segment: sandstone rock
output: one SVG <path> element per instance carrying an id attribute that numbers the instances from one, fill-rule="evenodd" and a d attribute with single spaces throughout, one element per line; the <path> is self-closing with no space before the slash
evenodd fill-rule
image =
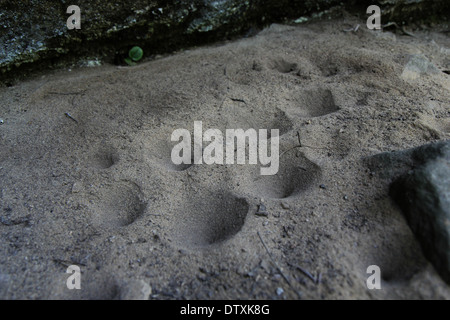
<path id="1" fill-rule="evenodd" d="M 428 159 L 424 164 L 402 175 L 393 182 L 390 188 L 390 194 L 401 208 L 411 229 L 419 241 L 423 250 L 424 254 L 445 281 L 450 284 L 450 142 L 438 145 L 441 146 L 441 154 L 434 158 L 432 154 L 425 154 L 421 153 L 427 148 L 418 149 L 415 152 Z"/>
<path id="2" fill-rule="evenodd" d="M 148 300 L 152 292 L 152 288 L 147 283 L 142 280 L 130 280 L 123 284 L 120 289 L 120 300 Z"/>
<path id="3" fill-rule="evenodd" d="M 450 141 L 442 141 L 436 143 L 428 144 L 415 148 L 400 151 L 390 152 L 385 152 L 366 158 L 365 160 L 371 172 L 380 177 L 392 181 L 411 170 L 437 158 L 444 157 L 449 152 L 450 146 Z"/>
<path id="4" fill-rule="evenodd" d="M 32 70 L 44 69 L 69 65 L 82 59 L 86 60 L 99 58 L 107 62 L 121 63 L 130 46 L 138 45 L 144 49 L 144 56 L 154 55 L 213 41 L 226 39 L 233 36 L 253 33 L 251 29 L 256 29 L 274 22 L 291 21 L 313 14 L 325 17 L 326 10 L 334 6 L 339 6 L 358 14 L 363 18 L 367 16 L 364 7 L 375 3 L 383 8 L 383 21 L 409 22 L 410 19 L 445 17 L 445 12 L 450 11 L 450 3 L 445 0 L 434 1 L 424 0 L 409 1 L 393 0 L 386 1 L 326 0 L 309 1 L 297 0 L 192 0 L 136 0 L 132 2 L 112 0 L 87 0 L 79 5 L 81 12 L 81 29 L 68 30 L 66 23 L 69 16 L 66 11 L 72 3 L 66 0 L 25 0 L 20 2 L 1 1 L 0 45 L 0 81 L 15 78 Z"/>
<path id="5" fill-rule="evenodd" d="M 405 80 L 414 80 L 418 78 L 422 75 L 436 74 L 440 72 L 439 69 L 424 56 L 422 55 L 412 55 L 409 60 L 404 69 L 401 76 Z"/>

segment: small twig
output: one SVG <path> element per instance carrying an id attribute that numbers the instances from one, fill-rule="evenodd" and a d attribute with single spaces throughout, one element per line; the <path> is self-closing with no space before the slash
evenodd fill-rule
<path id="1" fill-rule="evenodd" d="M 327 149 L 323 147 L 314 147 L 307 145 L 302 145 L 302 147 L 307 147 L 307 148 L 320 150 L 321 149 Z"/>
<path id="2" fill-rule="evenodd" d="M 319 272 L 317 276 L 318 277 L 315 277 L 307 270 L 297 265 L 289 263 L 289 265 L 299 270 L 300 271 L 312 281 L 316 284 L 318 284 L 320 283 L 322 278 L 322 274 Z"/>
<path id="3" fill-rule="evenodd" d="M 297 134 L 299 145 L 293 147 L 287 150 L 286 150 L 280 154 L 280 157 L 286 153 L 294 149 L 298 148 L 305 147 L 313 149 L 326 149 L 322 147 L 314 147 L 307 145 L 302 144 L 300 135 L 300 131 L 297 131 Z M 304 169 L 305 171 L 307 170 L 305 169 Z"/>
<path id="4" fill-rule="evenodd" d="M 71 261 L 55 258 L 52 260 L 56 263 L 63 265 L 65 267 L 67 267 L 71 265 L 78 265 L 85 266 L 87 265 L 81 262 L 75 261 Z"/>
<path id="5" fill-rule="evenodd" d="M 277 263 L 273 258 L 268 248 L 262 238 L 258 230 L 258 232 L 257 233 L 260 239 L 260 240 L 264 247 L 268 255 L 272 262 L 276 267 L 289 286 L 296 292 L 299 297 L 300 299 L 301 297 L 301 293 L 296 290 L 293 286 L 289 279 L 282 271 L 282 270 Z"/>
<path id="6" fill-rule="evenodd" d="M 247 103 L 242 99 L 232 98 L 230 98 L 231 100 L 237 102 L 241 102 L 245 104 Z"/>
<path id="7" fill-rule="evenodd" d="M 315 283 L 316 283 L 316 278 L 313 276 L 312 276 L 310 272 L 309 272 L 305 269 L 299 266 L 297 266 L 295 267 L 309 278 Z"/>
<path id="8" fill-rule="evenodd" d="M 281 153 L 279 157 L 283 156 L 284 154 L 294 149 L 302 147 L 300 146 L 295 146 L 287 150 L 285 150 L 285 151 Z"/>
<path id="9" fill-rule="evenodd" d="M 416 37 L 414 34 L 406 30 L 404 26 L 403 26 L 400 28 L 402 32 L 406 35 L 413 37 Z"/>
<path id="10" fill-rule="evenodd" d="M 345 29 L 342 31 L 346 32 L 350 32 L 354 31 L 352 32 L 357 32 L 358 28 L 359 30 L 360 25 L 358 24 L 354 27 L 349 29 Z"/>
<path id="11" fill-rule="evenodd" d="M 406 35 L 413 37 L 415 37 L 416 36 L 412 33 L 404 29 L 406 28 L 403 26 L 400 27 L 396 22 L 388 22 L 388 23 L 382 26 L 381 25 L 382 29 L 393 26 L 400 30 Z"/>
<path id="12" fill-rule="evenodd" d="M 388 27 L 395 26 L 397 28 L 398 28 L 400 27 L 396 24 L 398 23 L 393 22 L 389 22 L 381 26 L 383 29 Z"/>
<path id="13" fill-rule="evenodd" d="M 54 91 L 48 92 L 49 94 L 62 95 L 75 95 L 82 94 L 86 92 L 86 90 L 81 90 L 83 91 L 75 92 L 65 92 L 67 93 L 61 92 L 56 92 Z"/>
<path id="14" fill-rule="evenodd" d="M 297 148 L 301 148 L 302 146 L 300 135 L 300 131 L 297 131 L 297 134 L 299 145 L 293 147 L 287 150 L 286 150 L 280 154 L 280 157 L 286 153 L 292 150 Z"/>
<path id="15" fill-rule="evenodd" d="M 300 148 L 302 146 L 300 134 L 300 131 L 297 131 L 297 135 L 299 143 Z"/>
<path id="16" fill-rule="evenodd" d="M 313 149 L 326 149 L 323 147 L 314 147 L 307 145 L 302 144 L 300 136 L 300 131 L 297 131 L 297 134 L 300 148 L 301 147 L 305 147 Z"/>
<path id="17" fill-rule="evenodd" d="M 299 148 L 305 147 L 313 149 L 325 149 L 327 148 L 319 147 L 314 147 L 307 145 L 302 144 L 300 135 L 300 131 L 297 131 L 297 134 L 299 145 L 293 147 L 286 150 L 280 154 L 280 157 L 286 153 L 294 149 Z M 306 169 L 302 168 L 303 170 L 307 171 Z"/>
<path id="18" fill-rule="evenodd" d="M 9 226 L 14 226 L 22 224 L 29 224 L 29 217 L 23 217 L 13 220 L 8 220 L 3 217 L 0 217 L 0 222 L 2 225 Z"/>
<path id="19" fill-rule="evenodd" d="M 66 112 L 65 115 L 67 117 L 77 123 L 79 122 L 75 119 L 75 118 L 70 115 L 70 113 Z"/>

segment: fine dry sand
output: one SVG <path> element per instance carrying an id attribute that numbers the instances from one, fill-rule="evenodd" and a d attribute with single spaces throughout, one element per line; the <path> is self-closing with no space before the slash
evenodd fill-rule
<path id="1" fill-rule="evenodd" d="M 388 181 L 367 169 L 364 159 L 381 152 L 406 149 L 450 137 L 450 79 L 447 73 L 450 63 L 450 41 L 448 35 L 433 31 L 417 31 L 416 37 L 368 30 L 364 21 L 349 18 L 298 26 L 273 25 L 251 38 L 185 51 L 130 67 L 108 65 L 51 72 L 0 91 L 0 174 L 0 299 L 108 299 L 138 297 L 154 299 L 450 299 L 450 289 L 426 259 L 400 211 L 388 196 Z M 280 169 L 276 176 L 261 176 L 258 165 L 174 165 L 171 160 L 171 133 L 180 127 L 193 131 L 194 121 L 203 121 L 203 128 L 280 129 Z M 66 289 L 67 267 L 74 264 L 81 267 L 81 290 Z M 382 275 L 382 290 L 367 290 L 368 265 L 379 265 Z M 430 62 L 429 73 L 405 68 L 413 55 L 426 57 Z M 255 215 L 262 203 L 269 216 Z M 342 30 L 362 24 L 356 32 Z M 64 115 L 68 112 L 77 122 Z"/>

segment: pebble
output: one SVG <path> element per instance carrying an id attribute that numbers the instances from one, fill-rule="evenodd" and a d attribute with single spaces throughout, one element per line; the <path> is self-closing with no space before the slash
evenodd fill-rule
<path id="1" fill-rule="evenodd" d="M 320 187 L 322 189 L 326 189 L 326 186 L 323 184 L 321 184 Z"/>
<path id="2" fill-rule="evenodd" d="M 263 216 L 267 217 L 268 215 L 268 211 L 267 213 L 266 208 L 264 204 L 260 204 L 258 210 L 255 214 L 259 216 Z"/>
<path id="3" fill-rule="evenodd" d="M 149 284 L 142 280 L 130 280 L 121 286 L 120 293 L 120 300 L 148 300 L 152 292 L 152 289 Z"/>
<path id="4" fill-rule="evenodd" d="M 261 212 L 259 211 L 255 213 L 257 216 L 261 216 L 268 217 L 268 212 Z"/>
<path id="5" fill-rule="evenodd" d="M 72 188 L 72 193 L 78 193 L 82 191 L 82 187 L 80 183 L 74 183 L 73 187 Z"/>
<path id="6" fill-rule="evenodd" d="M 4 120 L 0 118 L 0 124 L 1 126 L 4 122 Z"/>
<path id="7" fill-rule="evenodd" d="M 238 267 L 236 271 L 237 274 L 240 275 L 244 276 L 249 272 L 247 271 L 246 271 L 245 267 L 241 265 L 241 266 Z"/>
<path id="8" fill-rule="evenodd" d="M 281 202 L 281 205 L 283 209 L 290 209 L 289 203 L 288 205 L 286 202 Z"/>
<path id="9" fill-rule="evenodd" d="M 348 196 L 346 194 L 343 198 L 344 200 L 348 200 Z"/>
<path id="10" fill-rule="evenodd" d="M 269 264 L 266 260 L 262 260 L 260 263 L 260 267 L 265 270 L 265 271 L 269 273 L 271 272 L 271 268 L 270 263 Z"/>
<path id="11" fill-rule="evenodd" d="M 276 292 L 278 296 L 281 296 L 284 292 L 284 290 L 283 289 L 279 287 L 279 288 L 276 289 Z"/>

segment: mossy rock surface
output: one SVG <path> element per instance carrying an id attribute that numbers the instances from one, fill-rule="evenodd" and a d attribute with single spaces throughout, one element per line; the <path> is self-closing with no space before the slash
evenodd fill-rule
<path id="1" fill-rule="evenodd" d="M 82 58 L 93 57 L 109 62 L 124 63 L 116 60 L 123 55 L 127 55 L 130 48 L 137 45 L 147 53 L 158 54 L 246 34 L 253 29 L 257 29 L 273 22 L 280 22 L 322 12 L 333 7 L 350 10 L 355 7 L 356 0 L 321 0 L 315 1 L 293 0 L 192 0 L 137 0 L 130 2 L 114 0 L 86 0 L 79 4 L 81 11 L 81 30 L 67 30 L 66 22 L 70 14 L 66 13 L 67 8 L 74 3 L 66 0 L 25 0 L 16 2 L 0 0 L 0 43 L 0 81 L 13 78 L 32 70 L 46 69 L 66 65 Z M 412 0 L 399 1 L 387 0 L 366 2 L 379 4 L 389 19 L 407 22 L 418 17 L 437 19 L 450 10 L 448 1 Z M 358 12 L 367 4 L 359 1 Z"/>

